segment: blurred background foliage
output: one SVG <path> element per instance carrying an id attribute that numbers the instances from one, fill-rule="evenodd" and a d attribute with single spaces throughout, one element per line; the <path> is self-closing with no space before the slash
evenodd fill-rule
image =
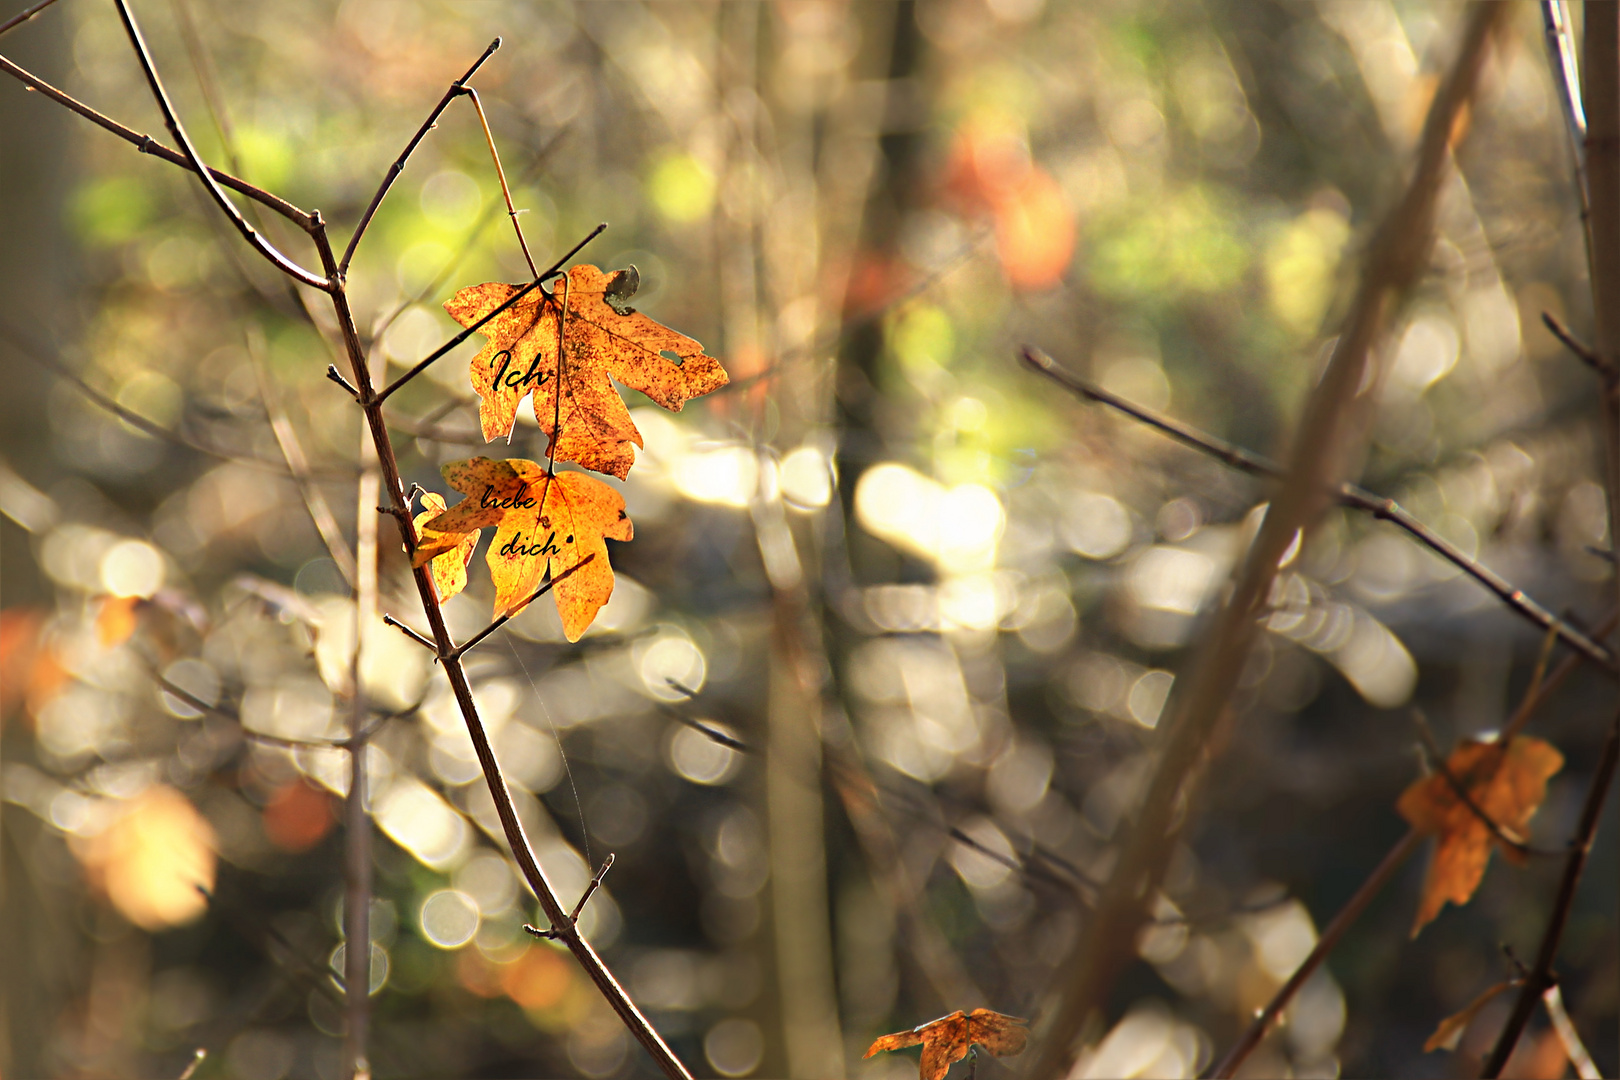
<path id="1" fill-rule="evenodd" d="M 1393 197 L 1457 23 L 1457 4 L 930 0 L 924 3 L 168 2 L 141 12 L 161 69 L 206 159 L 349 228 L 426 110 L 495 34 L 506 43 L 477 78 L 535 257 L 548 263 L 601 220 L 612 226 L 580 259 L 641 269 L 640 307 L 725 360 L 733 385 L 673 416 L 626 391 L 647 445 L 624 490 L 637 538 L 612 550 L 619 586 L 586 640 L 570 647 L 545 600 L 471 658 L 475 690 L 544 865 L 568 904 L 609 850 L 618 860 L 584 918 L 590 936 L 682 1058 L 701 1075 L 907 1076 L 904 1054 L 859 1060 L 872 1037 L 962 1007 L 1030 1015 L 1092 898 L 1146 775 L 1160 709 L 1265 497 L 1255 483 L 1056 390 L 1014 360 L 1027 341 L 1114 391 L 1262 451 L 1277 452 L 1323 355 L 1371 226 Z M 10 84 L 0 88 L 0 366 L 5 1014 L 0 1067 L 17 1076 L 176 1076 L 202 1047 L 201 1078 L 339 1075 L 344 753 L 308 744 L 343 737 L 354 635 L 349 585 L 306 510 L 315 492 L 352 538 L 362 435 L 353 404 L 325 378 L 333 327 L 231 236 L 190 179 Z M 1242 686 L 1238 724 L 1084 1076 L 1195 1076 L 1292 970 L 1402 826 L 1392 801 L 1417 772 L 1415 705 L 1445 740 L 1497 728 L 1523 688 L 1541 640 L 1469 580 L 1377 522 L 1337 513 L 1307 546 Z M 1607 535 L 1592 379 L 1541 327 L 1540 312 L 1589 325 L 1581 225 L 1535 6 L 1523 4 L 1493 58 L 1446 196 L 1434 264 L 1397 330 L 1364 479 L 1556 610 L 1601 619 Z M 566 954 L 520 933 L 537 916 L 510 863 L 453 700 L 419 648 L 368 624 L 360 679 L 383 723 L 367 755 L 376 828 L 372 1059 L 378 1076 L 649 1075 L 651 1068 Z M 1508 1004 L 1485 1009 L 1453 1054 L 1421 1052 L 1430 1030 L 1533 951 L 1559 861 L 1492 869 L 1478 898 L 1407 941 L 1421 868 L 1410 866 L 1309 984 L 1248 1068 L 1252 1076 L 1472 1075 Z M 456 287 L 526 277 L 474 114 L 456 103 L 416 154 L 376 219 L 349 277 L 374 362 L 393 376 L 457 329 L 438 306 Z M 163 130 L 110 6 L 67 0 L 6 38 L 0 50 L 139 131 Z M 1616 1062 L 1616 867 L 1611 826 L 1584 885 L 1559 972 L 1575 1020 L 1610 1076 Z M 440 491 L 439 464 L 483 452 L 465 372 L 472 341 L 391 401 L 405 476 Z M 1538 845 L 1557 848 L 1571 832 L 1612 693 L 1584 672 L 1535 725 L 1569 759 L 1534 827 Z M 410 621 L 416 603 L 403 556 L 383 541 L 382 608 Z M 480 567 L 446 612 L 459 637 L 483 625 L 491 588 Z M 1557 1041 L 1533 1026 L 1515 1075 L 1564 1076 Z M 497 456 L 542 456 L 532 421 Z M 724 726 L 748 751 L 713 743 L 679 718 Z M 151 423 L 142 431 L 42 360 Z M 302 257 L 301 239 L 267 220 L 267 234 Z"/>

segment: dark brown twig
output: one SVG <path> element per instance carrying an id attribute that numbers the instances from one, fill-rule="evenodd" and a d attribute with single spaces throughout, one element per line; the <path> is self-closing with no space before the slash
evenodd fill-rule
<path id="1" fill-rule="evenodd" d="M 549 579 L 519 605 L 506 614 L 505 613 L 450 653 L 449 659 L 457 659 L 483 641 L 531 603 L 590 562 L 595 558 L 594 554 L 588 555 L 577 563 Z"/>
<path id="2" fill-rule="evenodd" d="M 1257 1016 L 1244 1033 L 1207 1075 L 1216 1078 L 1230 1078 L 1260 1043 L 1303 985 L 1323 962 L 1372 901 L 1419 846 L 1423 834 L 1410 829 L 1386 854 L 1374 870 L 1324 929 L 1310 953 Z"/>
<path id="3" fill-rule="evenodd" d="M 1297 971 L 1278 991 L 1241 1037 L 1208 1075 L 1214 1077 L 1231 1077 L 1262 1040 L 1271 1026 L 1286 1008 L 1305 981 Z M 1568 656 L 1545 678 L 1536 677 L 1504 729 L 1504 734 L 1520 730 L 1543 704 L 1569 680 L 1585 658 L 1576 654 Z M 1409 832 L 1385 857 L 1372 874 L 1377 877 L 1403 845 L 1411 844 L 1417 834 Z M 1320 941 L 1303 963 L 1313 970 L 1325 959 L 1331 948 L 1324 948 Z M 1620 610 L 1609 613 L 1595 631 L 1601 636 L 1611 632 L 1620 620 Z M 1370 876 L 1349 902 L 1354 905 L 1373 882 Z M 1370 900 L 1389 880 L 1387 873 L 1366 898 Z M 1342 909 L 1329 926 L 1338 925 L 1346 915 Z M 1366 903 L 1362 902 L 1355 913 L 1356 918 L 1365 909 Z M 1398 856 L 1397 865 L 1410 855 L 1408 851 Z M 1341 929 L 1341 934 L 1355 918 L 1350 918 Z"/>
<path id="4" fill-rule="evenodd" d="M 514 305 L 534 289 L 541 287 L 542 282 L 557 274 L 564 263 L 570 259 L 608 227 L 606 222 L 599 224 L 586 236 L 544 272 L 478 321 L 454 336 L 439 348 L 390 383 L 374 399 L 379 405 L 396 391 L 493 319 Z"/>
<path id="5" fill-rule="evenodd" d="M 1576 835 L 1570 846 L 1562 877 L 1534 964 L 1526 978 L 1507 1022 L 1481 1074 L 1485 1078 L 1499 1077 L 1534 1010 L 1537 1001 L 1555 982 L 1553 971 L 1561 941 L 1572 911 L 1578 889 L 1602 815 L 1602 810 L 1620 758 L 1620 712 L 1611 724 L 1600 754 L 1596 772 L 1586 797 Z"/>
<path id="6" fill-rule="evenodd" d="M 1617 665 L 1609 649 L 1557 616 L 1512 583 L 1457 548 L 1394 501 L 1345 482 L 1338 488 L 1338 502 L 1396 525 L 1421 544 L 1474 579 L 1502 600 L 1507 606 L 1543 630 L 1556 632 L 1559 638 L 1604 669 L 1614 672 Z M 1059 367 L 1051 357 L 1037 348 L 1025 346 L 1021 353 L 1028 366 L 1074 393 L 1114 409 L 1240 471 L 1262 478 L 1280 479 L 1284 472 L 1280 465 L 1256 453 L 1224 441 L 1146 407 L 1138 405 Z"/>
<path id="7" fill-rule="evenodd" d="M 0 37 L 33 18 L 42 11 L 56 2 L 56 0 L 40 0 L 40 2 L 33 5 L 0 25 Z"/>
<path id="8" fill-rule="evenodd" d="M 568 922 L 571 926 L 576 924 L 585 906 L 600 886 L 603 879 L 615 860 L 615 855 L 610 851 L 599 869 L 585 888 L 580 898 L 568 916 Z M 555 927 L 544 930 L 525 923 L 523 929 L 537 937 L 554 941 L 561 935 Z"/>
<path id="9" fill-rule="evenodd" d="M 465 84 L 502 44 L 502 39 L 497 36 L 463 75 L 452 84 L 396 160 L 389 168 L 350 239 L 337 268 L 341 275 L 346 275 L 356 249 L 384 198 L 405 167 L 409 158 L 453 100 L 467 91 Z"/>
<path id="10" fill-rule="evenodd" d="M 1541 317 L 1544 325 L 1567 349 L 1586 365 L 1601 375 L 1612 376 L 1614 372 L 1613 365 L 1577 339 L 1573 335 L 1558 319 L 1549 312 L 1543 312 Z"/>
<path id="11" fill-rule="evenodd" d="M 152 93 L 162 112 L 167 127 L 211 197 L 248 243 L 252 247 L 285 274 L 310 287 L 329 292 L 335 287 L 335 283 L 308 271 L 275 248 L 249 224 L 240 211 L 224 192 L 200 157 L 179 119 L 156 70 L 138 26 L 126 0 L 115 0 L 115 4 Z M 318 220 L 318 212 L 311 217 Z"/>
<path id="12" fill-rule="evenodd" d="M 398 629 L 410 639 L 437 654 L 438 648 L 434 642 L 388 613 L 384 613 L 381 620 L 387 625 Z"/>

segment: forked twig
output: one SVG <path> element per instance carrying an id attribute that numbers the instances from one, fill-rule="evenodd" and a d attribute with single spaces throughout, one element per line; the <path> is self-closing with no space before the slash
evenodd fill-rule
<path id="1" fill-rule="evenodd" d="M 567 917 L 568 925 L 575 926 L 585 906 L 600 886 L 604 877 L 615 861 L 615 854 L 610 852 L 599 869 L 583 891 L 581 897 Z M 559 938 L 561 932 L 554 927 L 543 930 L 525 923 L 522 929 L 537 937 L 554 941 Z"/>
<path id="2" fill-rule="evenodd" d="M 591 554 L 560 573 L 550 578 L 526 599 L 510 611 L 495 620 L 461 645 L 455 648 L 447 659 L 456 660 L 486 639 L 534 601 L 587 564 L 593 561 L 595 556 Z"/>
<path id="3" fill-rule="evenodd" d="M 1412 852 L 1402 848 L 1415 843 L 1419 835 L 1414 830 L 1407 833 L 1384 858 L 1369 877 L 1330 923 L 1329 930 L 1338 926 L 1339 933 L 1331 943 L 1327 942 L 1326 932 L 1290 979 L 1275 994 L 1237 1041 L 1207 1075 L 1217 1078 L 1231 1077 L 1259 1044 L 1311 974 L 1327 957 L 1343 934 L 1365 909 L 1371 898 L 1387 884 L 1393 872 Z M 1546 678 L 1535 676 L 1522 701 L 1504 728 L 1504 734 L 1520 730 L 1541 706 L 1569 680 L 1585 658 L 1577 654 L 1566 656 Z M 1607 614 L 1595 632 L 1602 636 L 1611 632 L 1620 621 L 1620 609 Z"/>
<path id="4" fill-rule="evenodd" d="M 336 283 L 308 271 L 274 247 L 250 225 L 240 211 L 224 192 L 196 150 L 179 119 L 151 59 L 142 35 L 126 0 L 115 0 L 115 4 L 152 93 L 164 117 L 165 124 L 211 197 L 248 243 L 264 257 L 284 273 L 310 287 L 330 293 Z M 318 221 L 318 212 L 312 217 Z"/>
<path id="5" fill-rule="evenodd" d="M 1338 486 L 1338 502 L 1394 524 L 1421 544 L 1487 588 L 1510 608 L 1545 631 L 1555 631 L 1559 638 L 1611 673 L 1618 667 L 1610 650 L 1547 609 L 1521 589 L 1459 549 L 1390 498 L 1382 497 L 1347 481 Z M 1059 367 L 1051 357 L 1037 348 L 1025 345 L 1021 354 L 1030 367 L 1072 392 L 1120 412 L 1242 472 L 1270 479 L 1281 479 L 1285 472 L 1280 465 L 1261 455 L 1222 440 L 1144 406 L 1138 405 Z"/>
<path id="6" fill-rule="evenodd" d="M 1610 376 L 1614 375 L 1614 368 L 1612 364 L 1576 338 L 1558 319 L 1549 312 L 1543 312 L 1541 317 L 1544 325 L 1568 350 L 1589 367 L 1601 375 Z"/>
<path id="7" fill-rule="evenodd" d="M 502 44 L 502 39 L 497 36 L 463 75 L 452 84 L 396 160 L 389 168 L 350 239 L 338 264 L 339 274 L 346 275 L 356 249 L 384 198 L 405 167 L 408 160 L 439 118 L 454 99 L 467 91 L 465 84 Z"/>
<path id="8" fill-rule="evenodd" d="M 1602 815 L 1602 811 L 1620 759 L 1620 712 L 1616 712 L 1601 750 L 1596 772 L 1586 797 L 1575 837 L 1571 844 L 1546 928 L 1543 933 L 1536 960 L 1526 978 L 1507 1022 L 1481 1074 L 1485 1078 L 1499 1077 L 1534 1010 L 1536 1002 L 1555 984 L 1553 971 L 1561 941 L 1572 912 L 1576 895 Z"/>

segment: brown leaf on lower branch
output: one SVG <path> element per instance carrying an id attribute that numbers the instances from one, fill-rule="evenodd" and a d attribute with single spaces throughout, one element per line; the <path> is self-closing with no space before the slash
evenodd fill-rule
<path id="1" fill-rule="evenodd" d="M 1563 755 L 1546 741 L 1527 736 L 1514 736 L 1506 745 L 1466 739 L 1448 757 L 1444 770 L 1414 782 L 1399 798 L 1396 808 L 1415 829 L 1437 837 L 1412 932 L 1414 937 L 1440 912 L 1447 900 L 1459 906 L 1468 903 L 1483 878 L 1493 843 L 1502 845 L 1506 856 L 1517 863 L 1524 860 L 1520 850 L 1503 845 L 1479 814 L 1484 814 L 1510 839 L 1522 836 L 1545 797 L 1547 780 L 1562 768 Z M 1467 792 L 1471 806 L 1459 796 L 1458 787 Z"/>
<path id="2" fill-rule="evenodd" d="M 981 1008 L 969 1014 L 957 1011 L 909 1030 L 885 1035 L 875 1040 L 863 1057 L 869 1058 L 879 1052 L 921 1044 L 924 1048 L 919 1064 L 919 1080 L 943 1080 L 951 1064 L 966 1056 L 971 1045 L 978 1044 L 997 1057 L 1015 1055 L 1024 1051 L 1027 1041 L 1027 1021 Z"/>

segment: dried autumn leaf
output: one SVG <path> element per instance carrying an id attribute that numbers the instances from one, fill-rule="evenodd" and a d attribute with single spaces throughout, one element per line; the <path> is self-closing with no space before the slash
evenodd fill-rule
<path id="1" fill-rule="evenodd" d="M 1544 740 L 1516 735 L 1505 745 L 1466 739 L 1447 759 L 1445 773 L 1437 772 L 1410 785 L 1396 803 L 1400 813 L 1416 829 L 1439 838 L 1430 862 L 1412 932 L 1414 937 L 1437 915 L 1448 900 L 1460 906 L 1468 903 L 1483 877 L 1493 843 L 1501 844 L 1478 814 L 1459 797 L 1452 780 L 1467 793 L 1474 806 L 1510 837 L 1522 835 L 1545 797 L 1547 780 L 1562 768 L 1563 755 Z M 1520 849 L 1502 845 L 1507 858 L 1522 865 L 1524 857 Z"/>
<path id="2" fill-rule="evenodd" d="M 430 572 L 439 601 L 444 602 L 463 591 L 468 581 L 466 569 L 471 560 L 478 536 L 477 530 L 465 534 L 458 546 L 432 558 Z M 426 493 L 421 501 L 426 510 L 414 518 L 417 540 L 422 540 L 424 523 L 443 513 L 447 508 L 444 498 L 436 493 Z"/>
<path id="3" fill-rule="evenodd" d="M 631 270 L 610 275 L 591 265 L 577 265 L 548 292 L 537 288 L 484 325 L 480 332 L 489 339 L 470 364 L 471 382 L 480 399 L 480 420 L 485 441 L 510 436 L 521 399 L 533 392 L 532 407 L 541 430 L 554 440 L 549 455 L 624 479 L 635 458 L 630 446 L 644 443 L 611 379 L 640 391 L 667 410 L 680 411 L 686 401 L 725 386 L 729 378 L 716 359 L 705 354 L 700 343 L 664 326 L 627 305 Z M 493 282 L 461 289 L 443 305 L 462 326 L 474 325 L 524 287 Z"/>
<path id="4" fill-rule="evenodd" d="M 1521 984 L 1519 980 L 1509 980 L 1494 985 L 1483 992 L 1461 1010 L 1443 1019 L 1424 1044 L 1424 1052 L 1432 1052 L 1438 1049 L 1455 1050 L 1463 1033 L 1478 1013 L 1491 1001 L 1502 993 Z"/>
<path id="5" fill-rule="evenodd" d="M 943 1080 L 951 1064 L 966 1056 L 971 1045 L 978 1044 L 997 1057 L 1015 1055 L 1024 1051 L 1028 1038 L 1027 1021 L 979 1007 L 970 1014 L 958 1011 L 906 1031 L 884 1035 L 873 1042 L 863 1057 L 869 1058 L 880 1052 L 920 1044 L 924 1046 L 919 1065 L 919 1080 Z"/>
<path id="6" fill-rule="evenodd" d="M 417 566 L 458 547 L 466 534 L 491 525 L 498 528 L 485 556 L 496 588 L 494 617 L 516 613 L 532 598 L 548 574 L 558 582 L 553 590 L 567 639 L 576 642 L 611 595 L 614 581 L 604 537 L 628 542 L 634 533 L 621 496 L 606 484 L 580 472 L 564 472 L 548 477 L 545 465 L 522 459 L 495 460 L 479 457 L 442 466 L 444 479 L 468 498 L 419 526 L 422 537 L 413 559 Z"/>

